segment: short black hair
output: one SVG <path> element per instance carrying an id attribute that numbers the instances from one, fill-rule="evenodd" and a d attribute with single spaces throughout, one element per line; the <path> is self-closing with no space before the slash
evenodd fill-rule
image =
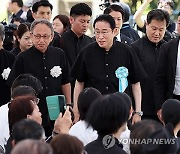
<path id="1" fill-rule="evenodd" d="M 115 92 L 117 93 L 113 93 L 116 95 L 120 97 L 125 100 L 127 106 L 129 110 L 131 109 L 132 105 L 132 101 L 130 97 L 125 93 Z"/>
<path id="2" fill-rule="evenodd" d="M 143 120 L 134 124 L 131 128 L 130 140 L 131 139 L 145 139 L 151 134 L 157 130 L 161 129 L 163 126 L 158 122 L 157 121 L 148 119 L 149 120 L 144 119 L 146 120 Z M 141 152 L 142 148 L 142 144 L 130 144 L 130 149 L 132 154 L 139 154 Z"/>
<path id="3" fill-rule="evenodd" d="M 180 101 L 176 99 L 169 99 L 165 101 L 162 106 L 162 114 L 163 122 L 164 120 L 165 124 L 170 123 L 172 123 L 175 129 L 176 125 L 180 122 Z"/>
<path id="4" fill-rule="evenodd" d="M 109 14 L 113 11 L 120 12 L 122 15 L 123 20 L 124 18 L 124 10 L 123 9 L 120 5 L 114 4 L 112 5 L 111 5 L 104 10 L 104 14 Z"/>
<path id="5" fill-rule="evenodd" d="M 147 15 L 147 24 L 149 24 L 153 21 L 152 20 L 164 21 L 165 19 L 166 23 L 166 26 L 168 26 L 170 21 L 170 17 L 167 11 L 166 11 L 159 9 L 154 9 L 150 11 Z"/>
<path id="6" fill-rule="evenodd" d="M 11 97 L 13 99 L 16 97 L 20 96 L 29 95 L 36 96 L 36 92 L 35 91 L 32 87 L 28 86 L 19 86 L 17 87 L 12 90 Z"/>
<path id="7" fill-rule="evenodd" d="M 12 139 L 16 141 L 14 142 L 17 143 L 22 140 L 27 139 L 36 139 L 40 140 L 43 136 L 45 132 L 44 131 L 43 127 L 35 121 L 30 119 L 24 119 L 20 121 L 16 123 L 15 123 L 12 129 Z"/>
<path id="8" fill-rule="evenodd" d="M 39 1 L 33 4 L 32 8 L 32 12 L 35 13 L 37 12 L 39 7 L 42 6 L 46 7 L 50 7 L 50 8 L 52 12 L 53 7 L 51 3 L 48 3 L 50 2 L 46 0 L 43 0 Z"/>
<path id="9" fill-rule="evenodd" d="M 86 88 L 79 94 L 77 103 L 80 116 L 80 119 L 83 120 L 85 119 L 87 112 L 90 106 L 93 102 L 96 99 L 101 96 L 102 96 L 100 92 L 96 89 L 91 87 L 90 88 Z"/>
<path id="10" fill-rule="evenodd" d="M 178 16 L 180 16 L 180 12 L 179 11 Z"/>
<path id="11" fill-rule="evenodd" d="M 76 16 L 85 15 L 92 16 L 92 11 L 90 7 L 85 3 L 78 3 L 74 5 L 71 7 L 70 14 L 70 16 Z"/>
<path id="12" fill-rule="evenodd" d="M 18 76 L 13 82 L 13 83 L 11 87 L 11 91 L 13 91 L 13 89 L 19 86 L 24 86 L 22 85 L 26 86 L 29 86 L 33 88 L 35 91 L 37 96 L 43 89 L 42 85 L 39 79 L 30 74 L 22 74 Z"/>
<path id="13" fill-rule="evenodd" d="M 133 140 L 137 141 L 142 144 L 132 143 L 130 143 L 130 148 L 131 154 L 140 154 L 138 153 L 145 154 L 151 154 L 153 153 L 162 154 L 177 153 L 179 146 L 175 140 L 162 125 L 156 121 L 150 120 L 143 120 L 139 122 L 134 124 L 131 129 L 131 131 L 130 138 L 132 142 Z M 158 144 L 154 142 L 159 140 L 162 139 L 168 141 L 172 140 L 167 145 L 165 142 L 161 143 L 159 142 Z M 150 140 L 152 141 L 149 141 Z M 144 143 L 146 144 L 143 144 Z"/>
<path id="14" fill-rule="evenodd" d="M 96 99 L 90 107 L 88 111 L 86 120 L 88 124 L 89 125 L 90 125 L 97 131 L 98 135 L 106 135 L 116 133 L 119 129 L 121 127 L 128 121 L 129 114 L 129 110 L 124 99 L 122 97 L 118 96 L 115 94 L 108 94 L 110 95 L 105 95 Z"/>
<path id="15" fill-rule="evenodd" d="M 19 7 L 23 7 L 23 1 L 21 0 L 11 0 L 11 3 L 17 3 Z"/>
<path id="16" fill-rule="evenodd" d="M 102 22 L 102 21 L 106 22 L 110 24 L 110 28 L 113 30 L 114 30 L 116 26 L 115 21 L 112 16 L 111 16 L 108 14 L 102 14 L 104 15 L 99 15 L 95 20 L 94 19 L 93 28 L 95 28 L 95 24 L 98 22 Z"/>

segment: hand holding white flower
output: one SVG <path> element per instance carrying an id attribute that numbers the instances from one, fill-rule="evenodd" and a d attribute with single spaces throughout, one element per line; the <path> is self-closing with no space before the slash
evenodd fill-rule
<path id="1" fill-rule="evenodd" d="M 54 66 L 50 71 L 50 73 L 52 77 L 56 77 L 56 78 L 60 76 L 61 73 L 62 75 L 62 68 L 59 66 Z"/>
<path id="2" fill-rule="evenodd" d="M 2 74 L 1 74 L 3 79 L 7 80 L 11 70 L 9 67 L 6 69 L 4 69 Z"/>

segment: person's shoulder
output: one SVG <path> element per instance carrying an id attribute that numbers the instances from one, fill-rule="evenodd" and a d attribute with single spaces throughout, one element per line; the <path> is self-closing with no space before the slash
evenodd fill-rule
<path id="1" fill-rule="evenodd" d="M 97 144 L 98 146 L 100 144 L 98 140 L 98 139 L 95 140 L 89 143 L 85 146 L 85 150 L 87 150 L 87 152 L 92 150 L 93 147 L 93 150 L 96 146 L 98 148 Z"/>
<path id="2" fill-rule="evenodd" d="M 143 48 L 141 47 L 145 45 L 146 46 L 147 45 L 147 41 L 146 41 L 145 37 L 141 37 L 143 38 L 140 38 L 132 43 L 131 46 L 133 48 Z"/>
<path id="3" fill-rule="evenodd" d="M 0 107 L 0 111 L 4 111 L 9 109 L 8 105 L 10 104 L 8 103 L 6 104 L 5 104 L 1 106 Z"/>
<path id="4" fill-rule="evenodd" d="M 4 49 L 2 49 L 2 52 L 5 52 L 3 53 L 9 57 L 14 58 L 16 57 L 11 53 L 11 52 Z"/>
<path id="5" fill-rule="evenodd" d="M 78 128 L 81 128 L 85 126 L 83 122 L 84 121 L 79 120 L 81 121 L 76 122 L 70 129 L 71 130 L 69 131 L 74 130 Z"/>
<path id="6" fill-rule="evenodd" d="M 82 48 L 82 51 L 86 53 L 91 52 L 92 51 L 94 47 L 98 47 L 98 46 L 97 42 L 92 42 L 88 44 Z"/>
<path id="7" fill-rule="evenodd" d="M 64 52 L 61 48 L 50 46 L 49 45 L 48 49 L 50 52 L 50 53 L 63 54 L 64 54 Z"/>
<path id="8" fill-rule="evenodd" d="M 122 42 L 126 44 L 130 44 L 134 41 L 133 40 L 126 36 L 127 35 L 121 34 L 120 34 Z"/>
<path id="9" fill-rule="evenodd" d="M 131 46 L 129 46 L 129 45 L 122 42 L 117 41 L 116 40 L 114 44 L 116 48 L 122 50 L 120 51 L 127 50 L 132 50 Z"/>
<path id="10" fill-rule="evenodd" d="M 88 40 L 92 40 L 91 41 L 93 40 L 92 37 L 88 36 L 89 35 L 84 35 L 84 38 Z"/>
<path id="11" fill-rule="evenodd" d="M 71 135 L 76 135 L 77 136 L 82 130 L 83 128 L 84 130 L 85 126 L 83 122 L 84 121 L 79 121 L 76 123 L 70 128 L 69 133 Z"/>
<path id="12" fill-rule="evenodd" d="M 75 34 L 70 30 L 68 30 L 64 32 L 61 34 L 61 39 L 72 39 L 73 38 Z"/>
<path id="13" fill-rule="evenodd" d="M 162 47 L 168 49 L 166 48 L 171 48 L 174 49 L 177 45 L 178 47 L 178 45 L 180 41 L 180 36 L 178 37 L 173 39 L 169 41 L 162 44 Z"/>
<path id="14" fill-rule="evenodd" d="M 31 54 L 33 50 L 33 47 L 30 47 L 30 48 L 24 51 L 19 53 L 17 56 L 18 57 L 30 56 L 28 55 Z"/>

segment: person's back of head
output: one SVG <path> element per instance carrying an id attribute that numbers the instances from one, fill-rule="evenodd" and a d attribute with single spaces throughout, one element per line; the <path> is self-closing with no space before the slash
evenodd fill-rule
<path id="1" fill-rule="evenodd" d="M 36 92 L 35 91 L 32 87 L 28 86 L 19 86 L 15 88 L 14 88 L 12 92 L 11 97 L 13 99 L 19 96 L 31 96 L 35 97 L 36 96 Z"/>
<path id="2" fill-rule="evenodd" d="M 53 150 L 53 154 L 82 154 L 84 150 L 84 147 L 82 142 L 78 139 L 76 137 L 65 134 L 59 134 L 59 135 L 52 139 L 51 143 L 50 143 Z"/>
<path id="3" fill-rule="evenodd" d="M 130 97 L 125 93 L 115 92 L 117 93 L 113 93 L 116 95 L 120 97 L 121 98 L 123 98 L 126 103 L 125 104 L 127 107 L 129 111 L 129 120 L 131 118 L 133 111 L 132 105 L 132 101 Z"/>
<path id="4" fill-rule="evenodd" d="M 131 154 L 149 154 L 153 153 L 164 154 L 174 153 L 174 152 L 176 153 L 178 149 L 178 144 L 177 144 L 175 139 L 170 137 L 170 135 L 163 126 L 159 123 L 153 120 L 143 120 L 137 123 L 132 126 L 131 131 L 130 138 L 132 142 L 130 142 L 130 148 Z M 165 143 L 169 141 L 169 145 L 168 143 Z"/>
<path id="5" fill-rule="evenodd" d="M 153 21 L 152 20 L 162 21 L 166 21 L 166 28 L 168 26 L 170 21 L 170 17 L 167 11 L 166 11 L 159 9 L 154 9 L 150 11 L 147 15 L 147 24 L 149 24 Z"/>
<path id="6" fill-rule="evenodd" d="M 165 128 L 161 127 L 163 128 L 159 129 L 152 133 L 148 136 L 147 140 L 152 140 L 149 142 L 146 143 L 148 144 L 144 144 L 142 145 L 141 154 L 150 154 L 154 153 L 161 154 L 178 154 L 179 148 L 180 148 L 179 144 L 175 138 L 172 138 Z"/>
<path id="7" fill-rule="evenodd" d="M 129 115 L 129 110 L 124 99 L 124 98 L 121 97 L 116 95 L 117 94 L 111 94 L 109 95 L 105 95 L 96 99 L 90 107 L 88 111 L 86 120 L 88 123 L 90 125 L 97 131 L 98 135 L 102 135 L 103 136 L 105 135 L 117 133 L 118 131 L 121 127 L 126 128 L 124 127 L 127 122 Z"/>
<path id="8" fill-rule="evenodd" d="M 165 101 L 162 106 L 162 119 L 164 122 L 169 132 L 172 136 L 176 135 L 178 134 L 174 134 L 174 129 L 179 125 L 180 127 L 180 101 L 175 99 L 169 99 Z"/>
<path id="9" fill-rule="evenodd" d="M 87 4 L 83 3 L 78 3 L 74 5 L 71 7 L 70 14 L 70 16 L 76 17 L 75 16 L 85 15 L 92 16 L 92 10 L 91 9 Z"/>
<path id="10" fill-rule="evenodd" d="M 35 91 L 37 96 L 40 92 L 41 92 L 43 88 L 41 84 L 40 80 L 30 74 L 22 74 L 18 76 L 14 81 L 11 87 L 11 91 L 18 86 L 29 86 L 33 88 Z"/>
<path id="11" fill-rule="evenodd" d="M 37 98 L 36 97 L 30 96 L 19 96 L 15 98 L 16 99 L 11 100 L 11 103 L 9 107 L 8 117 L 9 121 L 9 128 L 10 132 L 12 132 L 12 128 L 15 123 L 23 119 L 27 118 L 27 116 L 32 114 L 34 109 L 34 103 L 33 105 L 32 101 L 35 102 L 33 101 Z"/>
<path id="12" fill-rule="evenodd" d="M 28 140 L 24 140 L 18 143 L 12 151 L 11 154 L 53 154 L 52 149 L 50 145 L 44 142 L 38 140 L 26 139 Z"/>
<path id="13" fill-rule="evenodd" d="M 87 112 L 90 106 L 93 102 L 96 99 L 101 96 L 102 96 L 100 92 L 97 89 L 93 88 L 86 88 L 79 94 L 77 103 L 80 116 L 80 120 L 85 120 Z"/>
<path id="14" fill-rule="evenodd" d="M 157 129 L 162 128 L 162 125 L 159 123 L 153 120 L 141 120 L 143 121 L 134 124 L 131 129 L 130 139 L 141 139 L 141 140 L 145 138 L 150 134 L 156 131 Z M 130 147 L 131 153 L 134 154 L 139 154 L 142 147 L 142 145 L 140 144 L 131 144 Z"/>
<path id="15" fill-rule="evenodd" d="M 12 134 L 11 134 L 13 142 L 15 143 L 13 144 L 16 144 L 21 141 L 27 139 L 35 139 L 44 141 L 45 137 L 45 133 L 43 127 L 39 124 L 33 120 L 29 119 L 24 119 L 16 123 L 15 124 L 12 129 Z"/>

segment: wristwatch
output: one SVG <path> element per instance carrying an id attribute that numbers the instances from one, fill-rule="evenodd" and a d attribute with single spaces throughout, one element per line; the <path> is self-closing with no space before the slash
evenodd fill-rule
<path id="1" fill-rule="evenodd" d="M 138 111 L 134 111 L 134 114 L 136 114 L 140 116 L 144 115 L 143 114 L 143 112 L 142 111 L 136 112 Z"/>

